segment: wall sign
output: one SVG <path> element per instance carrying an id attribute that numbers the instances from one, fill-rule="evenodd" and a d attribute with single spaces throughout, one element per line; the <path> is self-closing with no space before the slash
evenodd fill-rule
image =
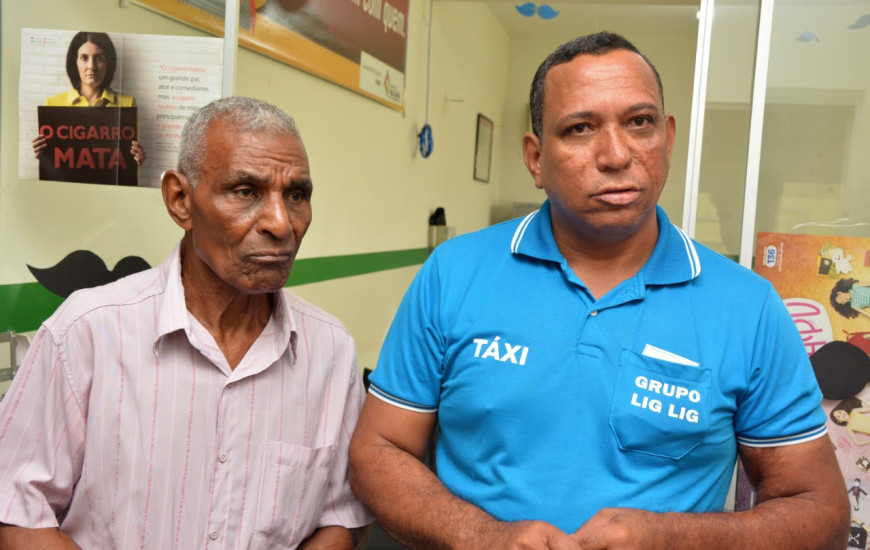
<path id="1" fill-rule="evenodd" d="M 239 41 L 241 45 L 330 81 L 399 110 L 404 110 L 404 82 L 408 25 L 409 0 L 297 0 L 290 2 L 275 0 L 241 0 Z M 223 35 L 225 0 L 132 0 L 138 4 L 216 35 Z"/>
<path id="2" fill-rule="evenodd" d="M 138 167 L 131 153 L 132 142 L 137 139 L 137 116 L 135 107 L 78 107 L 38 106 L 39 134 L 45 138 L 47 143 L 46 151 L 40 156 L 39 179 L 44 180 L 136 186 L 138 182 Z"/>

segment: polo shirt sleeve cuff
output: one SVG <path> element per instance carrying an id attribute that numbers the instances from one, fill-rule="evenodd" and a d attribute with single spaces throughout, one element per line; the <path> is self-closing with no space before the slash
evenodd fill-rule
<path id="1" fill-rule="evenodd" d="M 407 410 L 424 413 L 433 413 L 438 411 L 437 407 L 434 407 L 422 405 L 406 400 L 400 398 L 390 394 L 379 388 L 373 384 L 370 384 L 368 393 L 394 406 Z"/>
<path id="2" fill-rule="evenodd" d="M 827 433 L 827 427 L 823 425 L 795 435 L 772 438 L 757 438 L 746 436 L 737 436 L 738 443 L 750 447 L 774 447 L 792 445 L 808 442 L 819 438 L 823 436 Z"/>

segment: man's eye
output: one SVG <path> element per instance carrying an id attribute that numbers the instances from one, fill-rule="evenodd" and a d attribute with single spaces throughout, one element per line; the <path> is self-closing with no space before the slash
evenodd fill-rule
<path id="1" fill-rule="evenodd" d="M 297 190 L 289 192 L 288 197 L 289 201 L 294 203 L 303 201 L 305 197 L 304 192 Z"/>
<path id="2" fill-rule="evenodd" d="M 574 133 L 583 133 L 588 132 L 590 128 L 588 124 L 586 123 L 581 123 L 575 125 L 570 128 L 570 131 Z"/>
<path id="3" fill-rule="evenodd" d="M 652 122 L 650 118 L 645 116 L 638 116 L 631 119 L 631 124 L 636 127 L 640 127 Z"/>
<path id="4" fill-rule="evenodd" d="M 242 187 L 235 190 L 235 194 L 243 198 L 250 198 L 254 196 L 254 191 L 250 188 L 246 187 Z"/>

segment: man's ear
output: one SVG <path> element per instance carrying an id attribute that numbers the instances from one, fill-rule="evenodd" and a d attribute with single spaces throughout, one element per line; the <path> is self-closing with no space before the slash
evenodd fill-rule
<path id="1" fill-rule="evenodd" d="M 666 120 L 666 129 L 668 141 L 668 158 L 670 159 L 672 152 L 675 140 L 676 127 L 674 115 L 667 115 Z"/>
<path id="2" fill-rule="evenodd" d="M 162 177 L 162 193 L 165 205 L 170 216 L 177 225 L 186 231 L 191 230 L 191 196 L 192 188 L 189 181 L 185 175 L 175 170 L 167 170 Z"/>
<path id="3" fill-rule="evenodd" d="M 541 189 L 543 188 L 540 176 L 540 169 L 541 147 L 539 138 L 533 132 L 526 132 L 523 137 L 523 157 L 528 170 L 534 179 L 536 188 Z"/>

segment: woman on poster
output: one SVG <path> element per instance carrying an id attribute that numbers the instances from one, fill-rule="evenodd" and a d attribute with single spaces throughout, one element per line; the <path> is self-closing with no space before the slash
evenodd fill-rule
<path id="1" fill-rule="evenodd" d="M 135 97 L 117 92 L 110 88 L 117 64 L 117 55 L 113 44 L 107 33 L 87 32 L 81 31 L 74 36 L 69 46 L 66 57 L 66 70 L 72 86 L 70 90 L 47 98 L 46 106 L 116 107 L 136 107 Z M 147 158 L 146 151 L 138 141 L 132 141 L 131 153 L 137 165 L 141 166 Z M 47 148 L 47 139 L 40 135 L 31 141 L 36 158 Z"/>
<path id="2" fill-rule="evenodd" d="M 870 283 L 862 282 L 852 278 L 848 278 L 838 280 L 831 292 L 830 300 L 833 308 L 839 313 L 847 318 L 855 318 L 860 314 L 870 318 Z"/>

